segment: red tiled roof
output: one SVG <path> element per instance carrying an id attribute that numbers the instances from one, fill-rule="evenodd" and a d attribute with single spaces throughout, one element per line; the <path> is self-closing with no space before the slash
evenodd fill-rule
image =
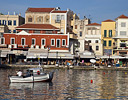
<path id="1" fill-rule="evenodd" d="M 110 19 L 106 20 L 101 22 L 116 22 Z"/>
<path id="2" fill-rule="evenodd" d="M 68 11 L 60 11 L 55 10 L 55 11 L 50 12 L 52 13 L 66 13 Z"/>
<path id="3" fill-rule="evenodd" d="M 18 29 L 46 29 L 44 30 L 49 29 L 54 29 L 52 30 L 56 29 L 58 30 L 60 29 L 50 24 L 24 24 L 15 28 Z"/>
<path id="4" fill-rule="evenodd" d="M 56 8 L 28 8 L 26 12 L 50 12 Z"/>
<path id="5" fill-rule="evenodd" d="M 116 18 L 128 18 L 128 16 L 122 15 L 118 17 Z"/>
<path id="6" fill-rule="evenodd" d="M 101 24 L 96 23 L 92 23 L 87 25 L 85 26 L 100 26 Z"/>

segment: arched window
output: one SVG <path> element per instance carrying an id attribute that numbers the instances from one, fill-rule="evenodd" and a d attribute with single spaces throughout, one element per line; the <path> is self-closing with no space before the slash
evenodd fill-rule
<path id="1" fill-rule="evenodd" d="M 29 17 L 28 20 L 28 22 L 32 22 L 32 17 Z"/>
<path id="2" fill-rule="evenodd" d="M 42 18 L 41 16 L 37 18 L 37 22 L 42 22 L 43 20 L 43 16 Z"/>
<path id="3" fill-rule="evenodd" d="M 47 14 L 45 17 L 45 21 L 48 22 L 49 22 L 49 16 Z"/>

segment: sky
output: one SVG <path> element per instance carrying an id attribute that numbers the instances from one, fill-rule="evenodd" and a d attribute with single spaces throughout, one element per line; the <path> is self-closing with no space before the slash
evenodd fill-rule
<path id="1" fill-rule="evenodd" d="M 63 10 L 67 10 L 67 8 L 71 10 L 75 13 L 80 15 L 80 19 L 83 19 L 85 15 L 88 18 L 90 18 L 92 23 L 94 23 L 95 22 L 100 24 L 103 21 L 109 19 L 114 20 L 119 16 L 123 14 L 127 16 L 128 16 L 128 0 L 1 0 L 0 7 L 0 12 L 4 14 L 8 14 L 9 11 L 9 14 L 13 14 L 15 11 L 17 15 L 18 14 L 21 13 L 22 16 L 25 17 L 25 11 L 26 11 L 28 7 L 39 8 L 47 8 L 60 7 L 62 11 Z"/>

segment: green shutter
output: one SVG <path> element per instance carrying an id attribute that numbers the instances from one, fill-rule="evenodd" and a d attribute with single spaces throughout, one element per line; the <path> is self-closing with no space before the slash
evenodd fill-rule
<path id="1" fill-rule="evenodd" d="M 104 46 L 106 46 L 106 41 L 104 41 Z"/>
<path id="2" fill-rule="evenodd" d="M 107 30 L 104 30 L 104 37 L 107 37 Z"/>
<path id="3" fill-rule="evenodd" d="M 109 40 L 109 46 L 111 46 L 111 40 Z"/>

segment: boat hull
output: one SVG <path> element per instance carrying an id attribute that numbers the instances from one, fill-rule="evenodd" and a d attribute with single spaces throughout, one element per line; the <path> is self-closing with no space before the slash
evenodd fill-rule
<path id="1" fill-rule="evenodd" d="M 9 77 L 11 83 L 28 83 L 39 82 L 52 81 L 53 75 L 52 73 L 49 74 L 37 75 L 26 77 L 12 76 Z"/>

